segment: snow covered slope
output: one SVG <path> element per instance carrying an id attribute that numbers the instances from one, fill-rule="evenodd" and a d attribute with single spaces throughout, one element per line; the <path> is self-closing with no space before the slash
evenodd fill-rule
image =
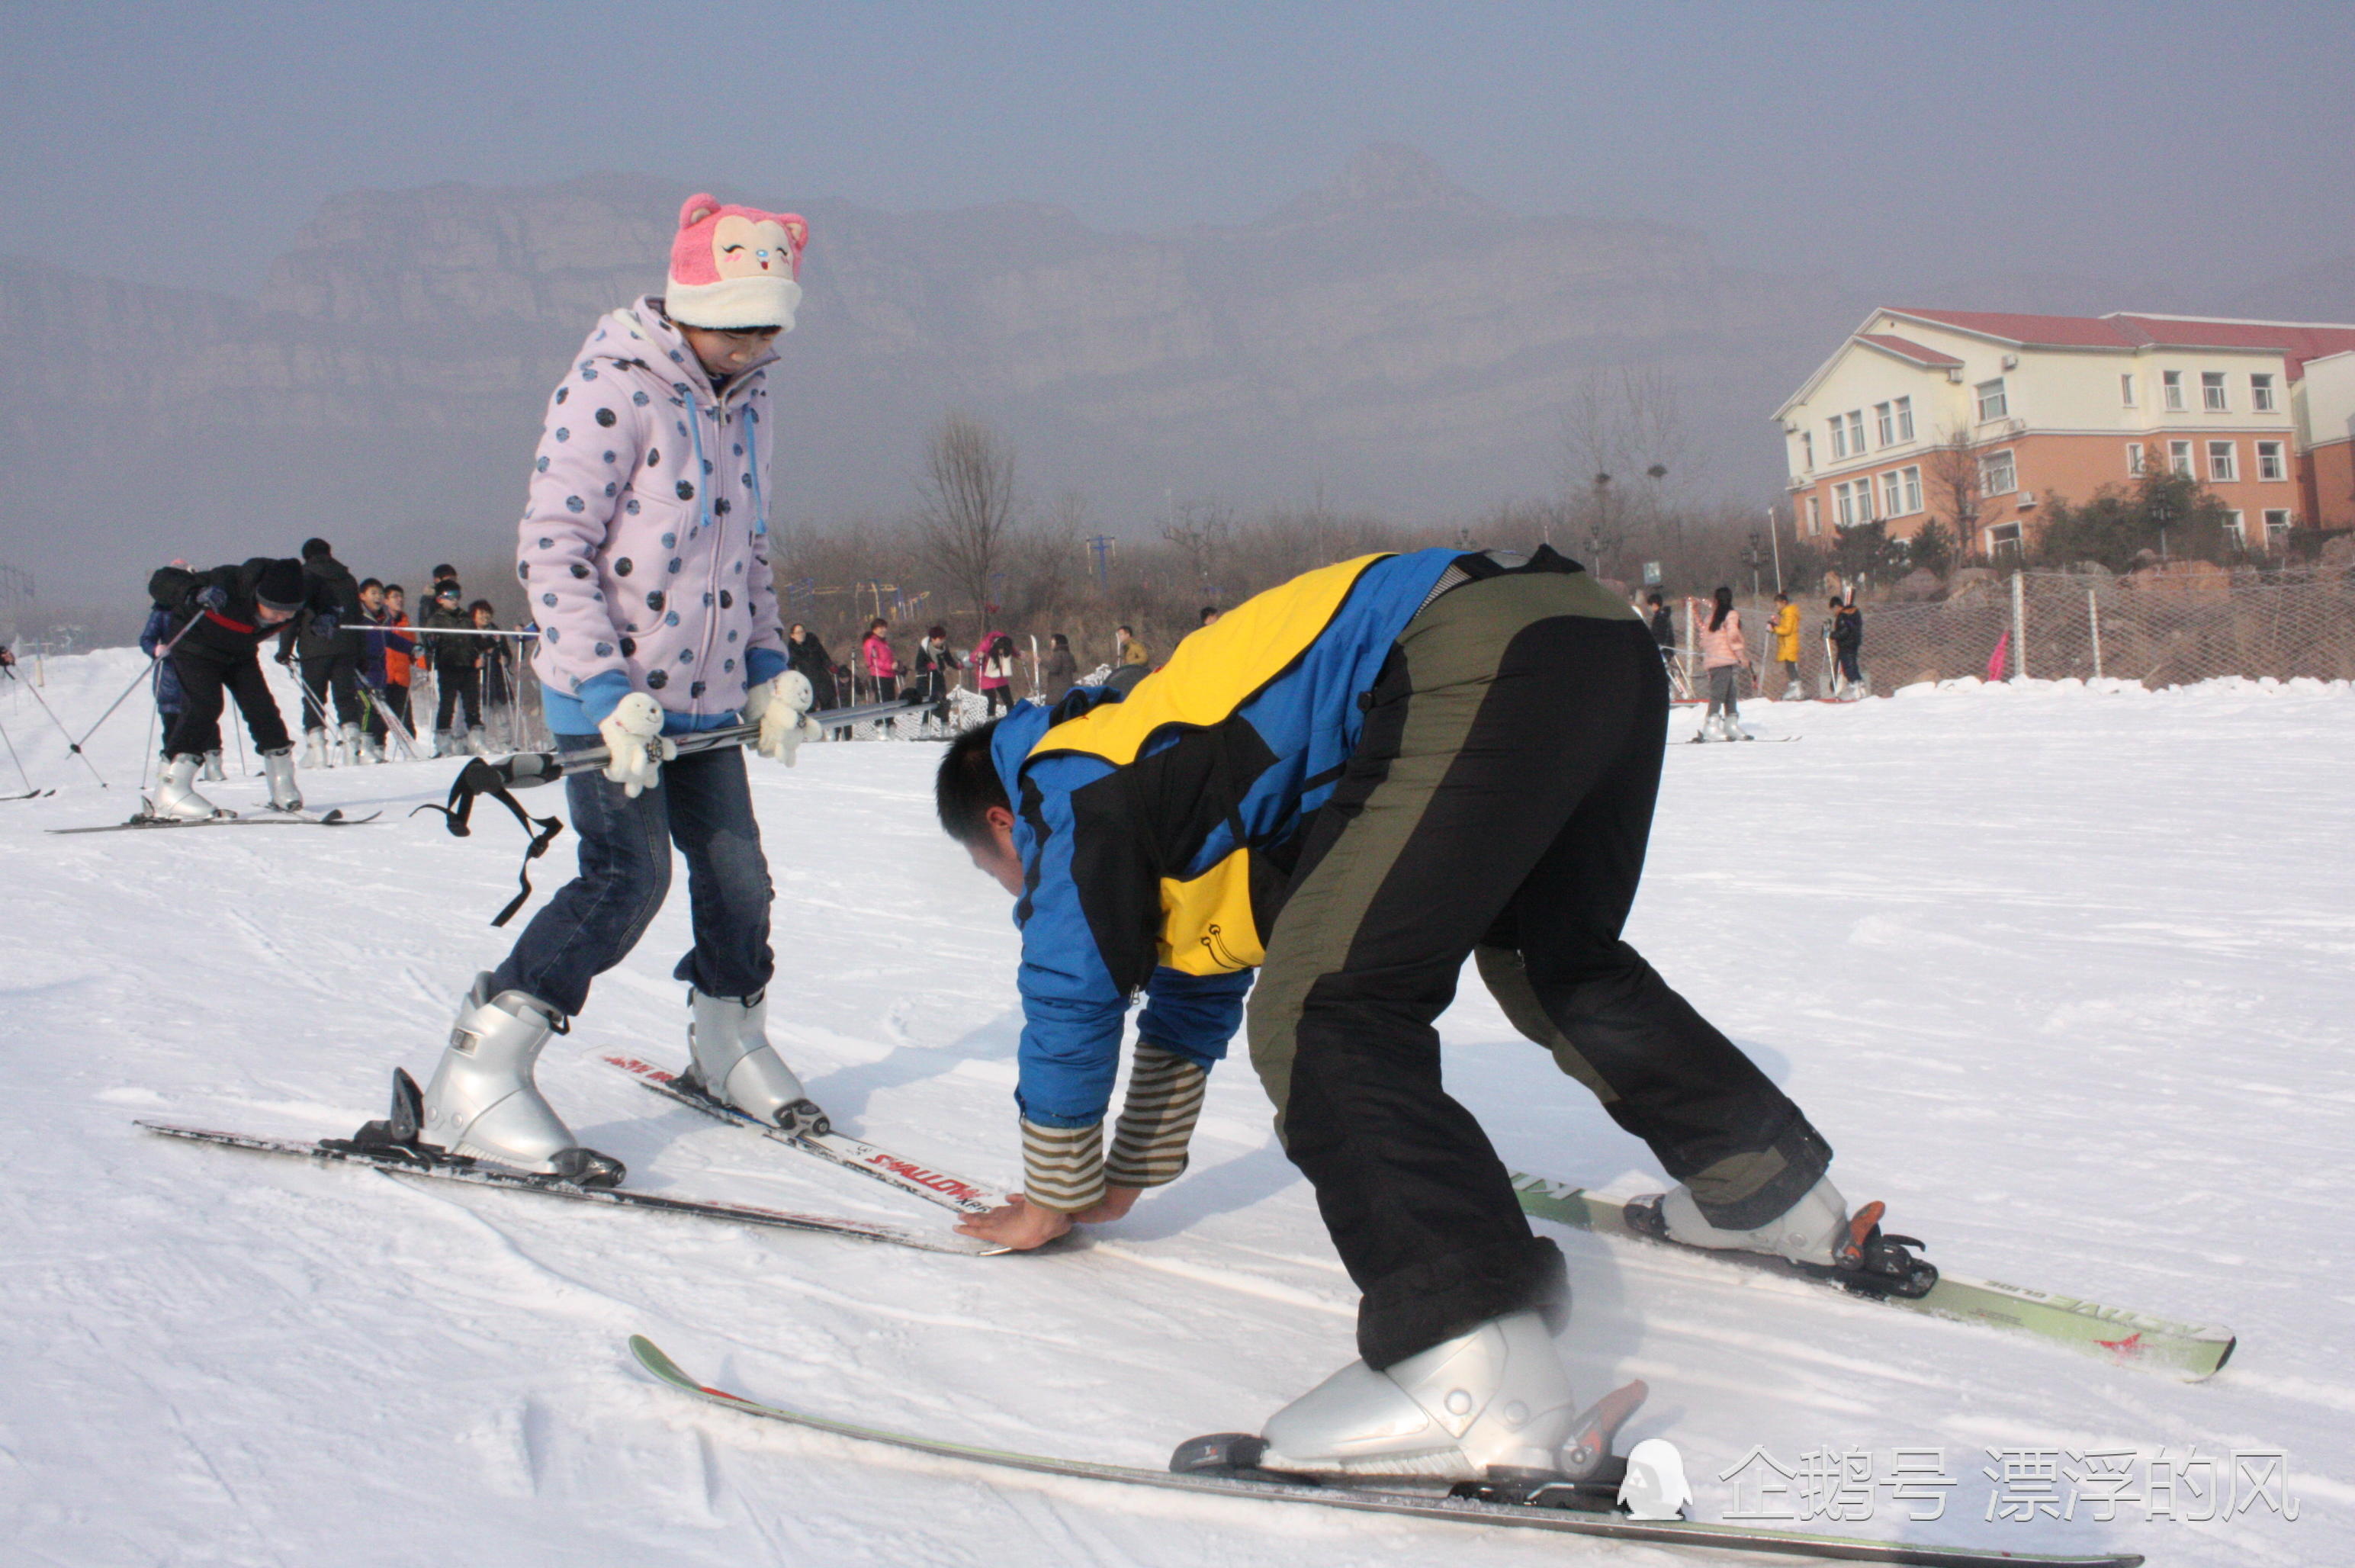
<path id="1" fill-rule="evenodd" d="M 444 791 L 454 763 L 304 774 L 313 805 L 388 811 L 373 827 L 48 837 L 131 810 L 146 715 L 138 698 L 92 743 L 101 793 L 22 688 L 0 682 L 0 723 L 50 799 L 0 805 L 7 955 L 0 1009 L 1 1557 L 12 1563 L 1320 1563 L 1675 1562 L 1674 1555 L 1010 1477 L 730 1418 L 650 1384 L 623 1349 L 637 1329 L 728 1386 L 880 1424 L 1036 1451 L 1152 1466 L 1190 1434 L 1246 1427 L 1350 1357 L 1353 1297 L 1241 1061 L 1215 1076 L 1192 1174 L 1082 1247 L 1054 1254 L 971 1260 L 592 1209 L 176 1145 L 134 1131 L 136 1115 L 300 1136 L 342 1134 L 379 1110 L 391 1067 L 431 1068 L 462 986 L 506 947 L 485 923 L 511 891 L 520 833 L 489 812 L 466 841 L 401 812 Z M 1758 1449 L 1793 1470 L 1809 1450 L 1938 1450 L 1953 1487 L 1943 1520 L 1911 1526 L 1885 1486 L 1849 1530 L 2042 1549 L 2128 1548 L 2166 1564 L 2338 1562 L 2355 1513 L 2348 1212 L 2355 1200 L 2348 782 L 2355 759 L 2355 694 L 2229 684 L 2161 694 L 2045 688 L 1920 691 L 1854 707 L 1751 708 L 1753 727 L 1804 744 L 1671 748 L 1652 863 L 1630 936 L 1804 1104 L 1840 1152 L 1835 1176 L 1953 1268 L 2237 1328 L 2243 1347 L 2221 1377 L 2195 1386 L 1646 1249 L 1562 1232 L 1579 1303 L 1563 1346 L 1583 1389 L 1643 1376 L 1656 1394 L 1631 1435 L 1674 1435 L 1710 1519 L 1738 1506 L 1719 1477 Z M 817 1098 L 848 1128 L 995 1183 L 1013 1180 L 1014 938 L 1002 896 L 939 837 L 927 810 L 931 745 L 812 745 L 796 770 L 753 764 L 777 892 L 774 1023 Z M 935 1223 L 932 1211 L 664 1104 L 594 1061 L 601 1049 L 683 1055 L 683 896 L 543 1062 L 542 1083 L 579 1132 L 656 1189 Z M 1653 1182 L 1646 1155 L 1509 1027 L 1471 978 L 1445 1018 L 1451 1078 L 1514 1166 L 1624 1192 Z M 2188 1484 L 2169 1520 L 2129 1501 L 2116 1520 L 1989 1520 L 1991 1449 L 2133 1450 L 2134 1493 L 2196 1447 L 2196 1459 L 2284 1449 L 2300 1516 L 2215 1519 Z M 53 661 L 42 694 L 79 734 L 139 667 L 135 654 Z M 221 787 L 224 805 L 258 805 L 259 777 Z M 569 839 L 545 862 L 542 896 L 570 869 Z"/>

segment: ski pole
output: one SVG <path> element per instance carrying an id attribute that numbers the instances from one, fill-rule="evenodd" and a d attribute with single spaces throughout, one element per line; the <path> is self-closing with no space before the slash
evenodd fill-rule
<path id="1" fill-rule="evenodd" d="M 196 615 L 157 652 L 152 656 L 149 667 L 133 680 L 91 726 L 74 749 L 78 751 L 137 688 L 142 680 L 150 679 L 176 645 L 202 619 Z"/>
<path id="2" fill-rule="evenodd" d="M 74 741 L 70 732 L 58 717 L 41 694 L 38 686 L 31 682 L 23 682 L 25 688 L 32 694 L 52 723 L 68 741 L 69 752 L 80 758 L 103 788 L 110 787 L 83 751 L 81 745 Z"/>
<path id="3" fill-rule="evenodd" d="M 11 740 L 7 737 L 4 727 L 0 727 L 0 741 L 5 741 L 12 760 L 18 771 L 28 795 L 33 792 L 33 787 L 30 784 L 29 777 L 23 766 Z"/>

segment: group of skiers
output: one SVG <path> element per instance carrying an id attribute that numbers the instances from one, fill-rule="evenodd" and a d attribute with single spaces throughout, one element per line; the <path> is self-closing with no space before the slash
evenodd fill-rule
<path id="1" fill-rule="evenodd" d="M 433 755 L 486 749 L 483 712 L 511 710 L 514 698 L 511 638 L 500 633 L 487 600 L 466 604 L 453 569 L 437 565 L 420 626 L 410 622 L 401 584 L 356 579 L 325 539 L 305 539 L 299 559 L 261 557 L 200 572 L 179 560 L 152 574 L 148 586 L 151 608 L 139 645 L 153 658 L 156 707 L 163 721 L 163 777 L 151 806 L 158 816 L 198 820 L 222 814 L 194 785 L 222 778 L 220 722 L 226 698 L 235 699 L 263 763 L 273 810 L 302 809 L 290 736 L 259 666 L 262 644 L 275 641 L 275 661 L 296 670 L 304 718 L 304 767 L 385 761 L 388 736 L 410 739 L 412 676 L 430 667 L 441 693 Z"/>
<path id="2" fill-rule="evenodd" d="M 1436 1020 L 1469 956 L 1513 1023 L 1649 1146 L 1675 1183 L 1657 1209 L 1674 1240 L 1834 1266 L 1858 1244 L 1822 1139 L 1798 1107 L 1625 942 L 1662 766 L 1669 679 L 1641 616 L 1566 558 L 1440 549 L 1345 560 L 1205 617 L 1160 668 L 1124 634 L 1122 678 L 1003 709 L 948 745 L 935 784 L 943 829 L 1014 901 L 1023 1024 L 1013 1125 L 1026 1177 L 1019 1196 L 960 1228 L 1014 1249 L 1119 1216 L 1183 1173 L 1206 1080 L 1238 1029 L 1361 1300 L 1356 1360 L 1266 1420 L 1264 1467 L 1466 1478 L 1558 1472 L 1577 1405 L 1553 1338 L 1574 1320 L 1562 1253 L 1531 1231 L 1485 1131 L 1444 1086 Z M 622 1182 L 623 1162 L 582 1145 L 535 1084 L 535 1060 L 647 930 L 684 856 L 694 936 L 672 973 L 687 987 L 687 1084 L 781 1128 L 822 1127 L 825 1115 L 766 1032 L 773 891 L 740 747 L 678 751 L 671 737 L 744 722 L 759 755 L 791 763 L 812 722 L 823 649 L 780 626 L 770 561 L 770 368 L 798 305 L 805 221 L 696 195 L 682 207 L 666 288 L 602 317 L 550 398 L 518 532 L 518 571 L 543 634 L 533 665 L 559 749 L 603 748 L 603 764 L 566 776 L 579 871 L 459 1000 L 455 1026 L 425 1088 L 397 1072 L 393 1114 L 359 1136 L 424 1159 L 463 1156 L 585 1185 Z M 227 657 L 325 597 L 293 562 L 260 562 L 190 583 Z M 879 622 L 861 643 L 867 677 L 888 693 L 903 677 Z M 1144 999 L 1124 1107 L 1105 1136 L 1128 1008 Z M 958 668 L 943 637 L 927 636 L 909 679 Z M 983 678 L 1010 678 L 992 636 L 978 650 Z"/>
<path id="3" fill-rule="evenodd" d="M 1689 598 L 1684 602 L 1705 684 L 1707 709 L 1697 740 L 1733 740 L 1749 738 L 1738 724 L 1739 684 L 1745 673 L 1764 689 L 1764 666 L 1752 657 L 1731 587 L 1719 586 L 1709 602 Z M 1868 692 L 1859 666 L 1864 620 L 1852 594 L 1831 593 L 1822 631 L 1829 653 L 1827 699 L 1844 701 Z M 1780 667 L 1785 699 L 1799 699 L 1807 694 L 1800 671 L 1802 613 L 1786 592 L 1776 592 L 1768 627 L 1770 661 Z M 1673 613 L 1661 593 L 1653 591 L 1640 609 L 1664 662 L 1675 670 L 1681 654 Z"/>

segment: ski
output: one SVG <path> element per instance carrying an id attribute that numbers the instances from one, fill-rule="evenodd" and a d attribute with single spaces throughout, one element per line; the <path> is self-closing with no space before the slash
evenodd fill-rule
<path id="1" fill-rule="evenodd" d="M 2235 1349 L 2235 1335 L 2222 1327 L 2190 1325 L 2083 1299 L 1993 1281 L 1974 1280 L 1941 1272 L 1927 1293 L 1917 1296 L 1860 1291 L 1856 1296 L 1932 1316 L 2021 1331 L 2126 1365 L 2166 1372 L 2189 1381 L 2201 1381 L 2220 1371 Z M 1516 1171 L 1511 1178 L 1525 1214 L 1598 1233 L 1648 1242 L 1711 1261 L 1806 1278 L 1837 1286 L 1838 1281 L 1802 1272 L 1780 1259 L 1761 1254 L 1724 1253 L 1655 1241 L 1629 1224 L 1624 1204 L 1591 1195 L 1574 1186 Z"/>
<path id="2" fill-rule="evenodd" d="M 41 798 L 56 794 L 55 788 L 29 790 L 0 796 L 0 802 L 16 801 Z"/>
<path id="3" fill-rule="evenodd" d="M 48 829 L 52 834 L 66 835 L 132 830 L 154 830 L 268 825 L 347 827 L 372 823 L 383 815 L 380 810 L 364 817 L 346 817 L 338 807 L 323 815 L 273 811 L 250 816 L 227 815 L 206 818 L 174 818 L 142 814 L 119 823 Z"/>
<path id="4" fill-rule="evenodd" d="M 1333 1486 L 1157 1470 L 1022 1454 L 868 1427 L 759 1402 L 698 1382 L 645 1337 L 634 1334 L 627 1343 L 637 1362 L 655 1379 L 690 1395 L 740 1413 L 864 1442 L 885 1445 L 939 1457 L 1030 1473 L 1221 1497 L 1301 1503 L 1335 1509 L 1475 1525 L 1529 1528 L 1575 1535 L 1699 1549 L 1940 1568 L 2136 1568 L 2144 1561 L 2135 1554 L 2048 1555 L 1758 1530 L 1703 1522 L 1639 1520 L 1553 1507 L 1483 1501 L 1434 1490 L 1380 1489 L 1382 1485 Z"/>
<path id="5" fill-rule="evenodd" d="M 1006 1250 L 946 1232 L 927 1232 L 854 1219 L 776 1210 L 722 1201 L 673 1198 L 629 1188 L 589 1188 L 463 1159 L 421 1164 L 395 1148 L 373 1149 L 336 1140 L 303 1142 L 140 1120 L 135 1125 L 167 1136 L 249 1151 L 360 1166 L 393 1174 L 451 1180 L 618 1207 L 633 1207 L 726 1221 L 835 1235 L 942 1253 L 987 1255 Z"/>
<path id="6" fill-rule="evenodd" d="M 975 1183 L 838 1132 L 795 1133 L 764 1123 L 703 1093 L 667 1069 L 634 1057 L 609 1053 L 601 1060 L 633 1077 L 646 1089 L 719 1121 L 757 1132 L 779 1143 L 963 1214 L 981 1214 L 1004 1204 L 1007 1200 Z"/>

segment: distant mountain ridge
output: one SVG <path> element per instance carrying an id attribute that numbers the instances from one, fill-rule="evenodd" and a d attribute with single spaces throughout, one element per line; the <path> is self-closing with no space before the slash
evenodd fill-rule
<path id="1" fill-rule="evenodd" d="M 803 211 L 813 224 L 805 305 L 773 379 L 779 406 L 780 520 L 903 509 L 923 432 L 950 406 L 983 415 L 1015 443 L 1032 495 L 1078 488 L 1111 532 L 1147 531 L 1168 499 L 1215 496 L 1248 507 L 1311 495 L 1408 519 L 1455 516 L 1554 485 L 1564 400 L 1593 367 L 1657 363 L 1678 378 L 1689 427 L 1718 487 L 1769 498 L 1779 490 L 1779 449 L 1765 415 L 1875 301 L 1832 280 L 1727 267 L 1700 234 L 1656 223 L 1512 214 L 1460 187 L 1412 148 L 1366 147 L 1330 182 L 1254 222 L 1147 237 L 1094 230 L 1063 209 L 1024 202 L 900 215 L 768 193 L 730 193 Z M 459 184 L 336 196 L 298 234 L 255 301 L 133 283 L 0 258 L 0 414 L 31 462 L 0 469 L 0 558 L 94 590 L 153 557 L 221 558 L 325 532 L 357 560 L 497 548 L 515 516 L 545 394 L 599 312 L 658 288 L 683 186 L 638 176 L 595 176 L 538 187 L 491 189 Z"/>

